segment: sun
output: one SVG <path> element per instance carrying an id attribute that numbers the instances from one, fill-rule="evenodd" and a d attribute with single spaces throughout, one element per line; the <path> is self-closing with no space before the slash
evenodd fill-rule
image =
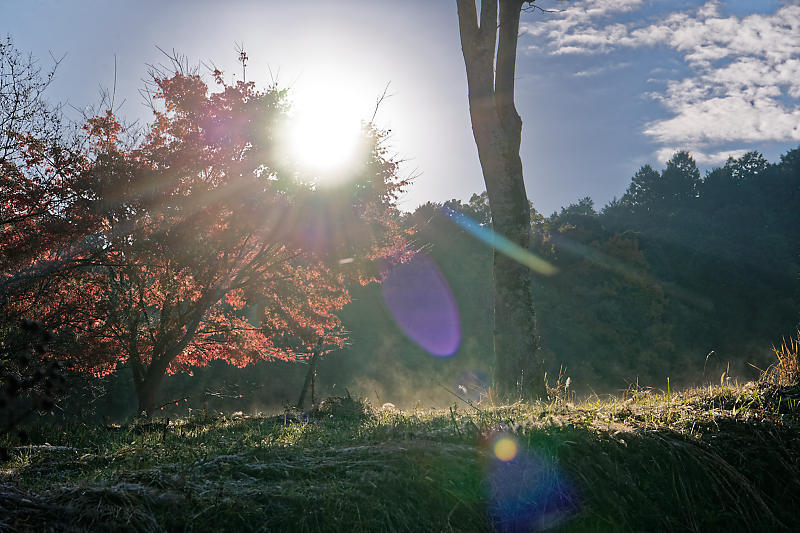
<path id="1" fill-rule="evenodd" d="M 292 110 L 288 135 L 289 150 L 292 157 L 304 172 L 311 174 L 317 182 L 337 181 L 344 178 L 357 162 L 361 138 L 361 128 L 370 100 L 362 91 L 342 80 L 326 79 L 308 81 L 291 93 Z"/>

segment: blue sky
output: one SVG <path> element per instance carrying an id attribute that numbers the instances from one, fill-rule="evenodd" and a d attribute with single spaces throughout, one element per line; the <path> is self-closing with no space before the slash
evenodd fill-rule
<path id="1" fill-rule="evenodd" d="M 561 10 L 557 13 L 525 13 L 518 57 L 517 104 L 524 123 L 522 152 L 528 196 L 545 215 L 588 194 L 600 205 L 623 193 L 632 175 L 644 163 L 660 169 L 675 149 L 689 149 L 703 169 L 724 163 L 727 156 L 756 148 L 772 160 L 800 144 L 800 0 L 564 0 L 539 0 L 539 6 Z M 240 74 L 234 42 L 242 42 L 250 57 L 247 77 L 263 85 L 274 79 L 293 90 L 299 104 L 315 95 L 326 95 L 359 118 L 368 118 L 386 83 L 392 96 L 381 105 L 376 122 L 391 130 L 390 146 L 404 162 L 403 173 L 418 175 L 401 205 L 408 210 L 428 200 L 465 199 L 484 188 L 468 119 L 465 73 L 460 49 L 454 0 L 227 1 L 116 1 L 0 0 L 0 34 L 10 34 L 18 47 L 43 59 L 66 54 L 49 97 L 79 108 L 98 102 L 98 86 L 112 86 L 115 55 L 117 63 L 117 101 L 126 100 L 120 113 L 132 120 L 149 118 L 139 96 L 149 63 L 164 62 L 156 46 L 185 54 L 192 63 L 213 62 L 232 76 Z M 68 107 L 67 112 L 75 119 L 80 115 Z"/>

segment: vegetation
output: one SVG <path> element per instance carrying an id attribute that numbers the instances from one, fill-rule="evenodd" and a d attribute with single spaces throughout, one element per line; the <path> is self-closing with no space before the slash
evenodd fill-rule
<path id="1" fill-rule="evenodd" d="M 222 359 L 239 368 L 258 360 L 292 360 L 316 344 L 341 347 L 345 337 L 336 312 L 349 301 L 348 285 L 369 282 L 376 278 L 375 260 L 392 264 L 392 255 L 402 251 L 403 240 L 396 230 L 396 195 L 403 183 L 380 145 L 381 135 L 369 125 L 364 126 L 364 149 L 345 185 L 320 193 L 281 151 L 287 107 L 282 90 L 257 91 L 252 83 L 225 84 L 219 71 L 213 73 L 219 91 L 211 92 L 199 74 L 190 71 L 176 58 L 171 70 L 152 72 L 153 123 L 138 137 L 127 135 L 111 109 L 86 120 L 82 141 L 76 148 L 21 133 L 15 158 L 2 155 L 3 173 L 0 218 L 4 250 L 0 260 L 0 291 L 7 325 L 25 317 L 39 317 L 54 334 L 49 354 L 95 376 L 107 375 L 124 363 L 131 371 L 140 412 L 153 415 L 164 376 Z"/>
<path id="2" fill-rule="evenodd" d="M 474 531 L 528 531 L 553 527 L 555 531 L 756 530 L 792 530 L 800 525 L 795 511 L 800 487 L 800 391 L 796 373 L 790 376 L 777 371 L 745 385 L 724 384 L 681 392 L 631 388 L 624 396 L 573 403 L 563 385 L 550 388 L 550 403 L 502 405 L 455 404 L 448 410 L 399 411 L 388 405 L 379 410 L 349 396 L 330 398 L 308 413 L 289 411 L 277 416 L 193 412 L 188 418 L 150 422 L 140 419 L 121 426 L 39 425 L 29 428 L 26 442 L 7 437 L 1 443 L 11 451 L 0 472 L 0 504 L 3 527 L 11 531 L 129 530 L 134 531 L 408 531 L 431 530 Z M 778 370 L 796 365 L 797 351 L 779 350 Z"/>
<path id="3" fill-rule="evenodd" d="M 616 393 L 633 384 L 661 387 L 668 376 L 675 387 L 686 387 L 716 379 L 722 372 L 754 380 L 773 358 L 769 348 L 794 334 L 800 318 L 800 241 L 795 227 L 799 227 L 800 149 L 793 149 L 772 164 L 753 151 L 708 172 L 704 178 L 688 153 L 678 153 L 659 171 L 646 166 L 635 174 L 624 196 L 599 209 L 586 197 L 546 217 L 532 209 L 533 240 L 529 250 L 559 269 L 555 276 L 533 275 L 532 288 L 537 304 L 537 324 L 549 376 L 558 375 L 561 367 L 579 394 Z M 380 369 L 389 367 L 400 383 L 428 383 L 433 374 L 436 384 L 471 386 L 468 375 L 490 374 L 486 353 L 491 353 L 492 251 L 470 231 L 453 223 L 447 212 L 458 212 L 484 227 L 492 225 L 486 192 L 465 202 L 428 203 L 407 216 L 406 223 L 415 227 L 414 242 L 431 255 L 452 287 L 461 313 L 463 337 L 460 349 L 451 361 L 432 361 L 400 335 L 393 335 L 391 322 L 366 311 L 376 304 L 364 294 L 375 289 L 359 291 L 359 303 L 344 308 L 343 321 L 353 330 L 359 346 L 334 355 L 338 368 L 321 368 L 320 379 L 354 388 L 359 381 L 347 378 L 348 362 L 375 382 L 381 382 Z M 380 395 L 388 401 L 405 402 L 405 395 L 389 385 Z M 359 392 L 372 396 L 373 388 L 362 387 Z M 355 325 L 370 324 L 365 335 Z M 359 363 L 361 349 L 370 355 Z M 481 382 L 484 389 L 490 385 L 485 376 Z M 386 331 L 378 339 L 372 331 Z M 436 398 L 446 402 L 446 392 Z"/>
<path id="4" fill-rule="evenodd" d="M 485 0 L 480 3 L 480 15 L 475 0 L 457 0 L 457 11 L 461 46 L 467 76 L 470 117 L 487 193 L 488 206 L 492 216 L 493 230 L 518 250 L 528 249 L 531 234 L 530 213 L 520 154 L 522 122 L 515 105 L 515 71 L 521 12 L 526 2 L 522 0 Z M 502 248 L 496 246 L 493 250 L 492 280 L 493 284 L 492 326 L 494 362 L 492 384 L 496 394 L 508 399 L 537 399 L 544 395 L 544 369 L 538 352 L 539 348 L 529 266 Z"/>
<path id="5" fill-rule="evenodd" d="M 676 389 L 716 380 L 720 374 L 754 380 L 772 361 L 769 345 L 779 345 L 796 330 L 800 300 L 798 221 L 794 191 L 800 184 L 798 149 L 786 152 L 776 164 L 750 153 L 708 173 L 693 186 L 700 194 L 681 200 L 658 199 L 646 214 L 626 197 L 598 210 L 590 199 L 583 199 L 547 217 L 532 210 L 534 240 L 530 249 L 560 269 L 556 276 L 533 276 L 533 287 L 538 305 L 538 329 L 549 376 L 557 376 L 561 368 L 578 395 L 618 393 L 632 385 L 662 387 L 668 377 Z M 339 394 L 345 387 L 359 395 L 409 408 L 418 404 L 445 406 L 453 397 L 446 391 L 464 387 L 475 401 L 491 384 L 491 359 L 492 251 L 469 231 L 455 224 L 445 213 L 454 210 L 485 226 L 492 224 L 485 193 L 466 202 L 456 201 L 423 205 L 397 222 L 401 228 L 414 228 L 413 247 L 422 250 L 435 262 L 456 298 L 461 326 L 460 349 L 450 358 L 433 357 L 401 331 L 383 301 L 380 285 L 350 285 L 351 301 L 338 314 L 350 340 L 346 345 L 321 357 L 317 390 L 322 394 Z M 171 399 L 199 410 L 205 404 L 222 411 L 280 408 L 283 403 L 296 402 L 306 369 L 281 362 L 258 362 L 241 370 L 219 361 L 185 374 L 167 376 L 159 403 L 169 417 L 176 411 Z M 133 394 L 127 374 L 118 373 L 108 378 L 100 415 L 125 418 L 130 412 L 124 401 Z M 680 166 L 693 175 L 700 174 L 689 158 L 680 153 Z M 719 184 L 723 177 L 731 184 L 724 201 L 717 199 Z M 658 188 L 663 171 L 649 170 L 651 188 Z M 646 183 L 634 176 L 631 186 L 644 194 Z M 759 173 L 742 173 L 747 168 L 760 168 Z M 756 237 L 754 224 L 762 228 Z"/>

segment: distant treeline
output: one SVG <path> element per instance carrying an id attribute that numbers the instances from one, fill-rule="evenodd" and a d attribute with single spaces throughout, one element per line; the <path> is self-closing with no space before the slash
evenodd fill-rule
<path id="1" fill-rule="evenodd" d="M 635 174 L 625 194 L 597 212 L 588 197 L 537 223 L 537 238 L 533 248 L 560 266 L 561 274 L 536 284 L 541 332 L 545 346 L 556 361 L 563 361 L 573 373 L 616 386 L 625 378 L 663 386 L 667 375 L 687 383 L 720 378 L 720 368 L 730 363 L 739 377 L 746 376 L 747 362 L 763 368 L 774 360 L 768 348 L 796 331 L 800 314 L 800 149 L 787 152 L 778 163 L 771 164 L 754 151 L 709 172 L 702 179 L 693 159 L 685 152 L 677 153 L 660 173 L 646 165 Z"/>
<path id="2" fill-rule="evenodd" d="M 555 381 L 562 366 L 578 394 L 617 392 L 634 383 L 666 389 L 668 376 L 673 387 L 719 381 L 722 373 L 742 379 L 753 377 L 774 360 L 769 348 L 797 331 L 800 301 L 800 149 L 794 149 L 772 164 L 753 151 L 701 176 L 693 159 L 685 152 L 677 153 L 660 172 L 647 165 L 635 173 L 625 194 L 598 210 L 590 198 L 584 198 L 545 218 L 532 207 L 532 251 L 559 269 L 552 277 L 533 274 L 538 326 L 550 383 Z M 452 394 L 476 400 L 490 381 L 492 359 L 491 310 L 492 250 L 446 215 L 455 210 L 488 228 L 492 226 L 486 193 L 462 202 L 428 203 L 403 216 L 402 224 L 413 232 L 414 247 L 434 260 L 452 289 L 459 307 L 462 335 L 459 351 L 449 359 L 432 356 L 405 336 L 382 301 L 381 288 L 375 284 L 351 288 L 352 302 L 342 310 L 342 320 L 349 332 L 349 346 L 324 356 L 319 366 L 318 395 L 353 393 L 367 397 L 373 402 L 392 402 L 405 407 L 439 405 L 458 401 Z M 240 370 L 218 361 L 189 375 L 170 376 L 162 398 L 179 400 L 177 410 L 185 414 L 185 406 L 225 409 L 274 408 L 297 401 L 306 367 L 300 363 L 258 363 Z M 123 397 L 133 393 L 128 376 L 116 372 L 101 408 L 119 415 L 128 411 Z M 165 414 L 176 408 L 167 404 Z"/>
<path id="3" fill-rule="evenodd" d="M 774 361 L 769 347 L 796 332 L 800 315 L 800 149 L 794 149 L 773 164 L 754 151 L 702 175 L 688 153 L 677 152 L 661 172 L 646 165 L 636 172 L 624 195 L 598 210 L 588 196 L 545 218 L 532 208 L 532 252 L 555 264 L 559 272 L 552 276 L 535 275 L 535 299 L 544 358 L 554 382 L 561 366 L 579 392 L 610 392 L 635 384 L 665 388 L 668 376 L 673 384 L 684 385 L 719 380 L 723 371 L 742 380 L 756 375 Z M 454 390 L 460 383 L 469 389 L 475 380 L 489 375 L 491 360 L 491 250 L 445 216 L 445 210 L 455 210 L 488 227 L 492 224 L 485 192 L 465 202 L 428 203 L 406 216 L 405 223 L 415 230 L 416 246 L 433 257 L 453 289 L 460 308 L 463 337 L 460 351 L 448 361 L 428 356 L 397 332 L 386 313 L 375 313 L 381 307 L 378 287 L 366 287 L 346 309 L 345 322 L 352 331 L 352 346 L 340 354 L 332 354 L 330 367 L 323 370 L 326 381 L 358 381 L 368 391 L 370 379 L 391 398 L 424 396 L 419 390 L 437 382 Z"/>

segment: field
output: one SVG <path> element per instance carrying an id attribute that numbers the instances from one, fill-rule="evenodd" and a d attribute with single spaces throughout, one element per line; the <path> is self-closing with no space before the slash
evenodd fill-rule
<path id="1" fill-rule="evenodd" d="M 351 397 L 330 398 L 310 413 L 223 416 L 200 412 L 182 420 L 134 421 L 122 426 L 28 427 L 25 444 L 8 440 L 0 477 L 0 529 L 7 531 L 498 531 L 712 531 L 797 530 L 800 526 L 800 432 L 798 426 L 800 387 L 767 382 L 716 386 L 686 391 L 631 390 L 622 396 L 575 403 L 556 393 L 549 403 L 498 406 L 460 402 L 445 410 L 398 411 L 388 406 L 380 410 Z"/>

